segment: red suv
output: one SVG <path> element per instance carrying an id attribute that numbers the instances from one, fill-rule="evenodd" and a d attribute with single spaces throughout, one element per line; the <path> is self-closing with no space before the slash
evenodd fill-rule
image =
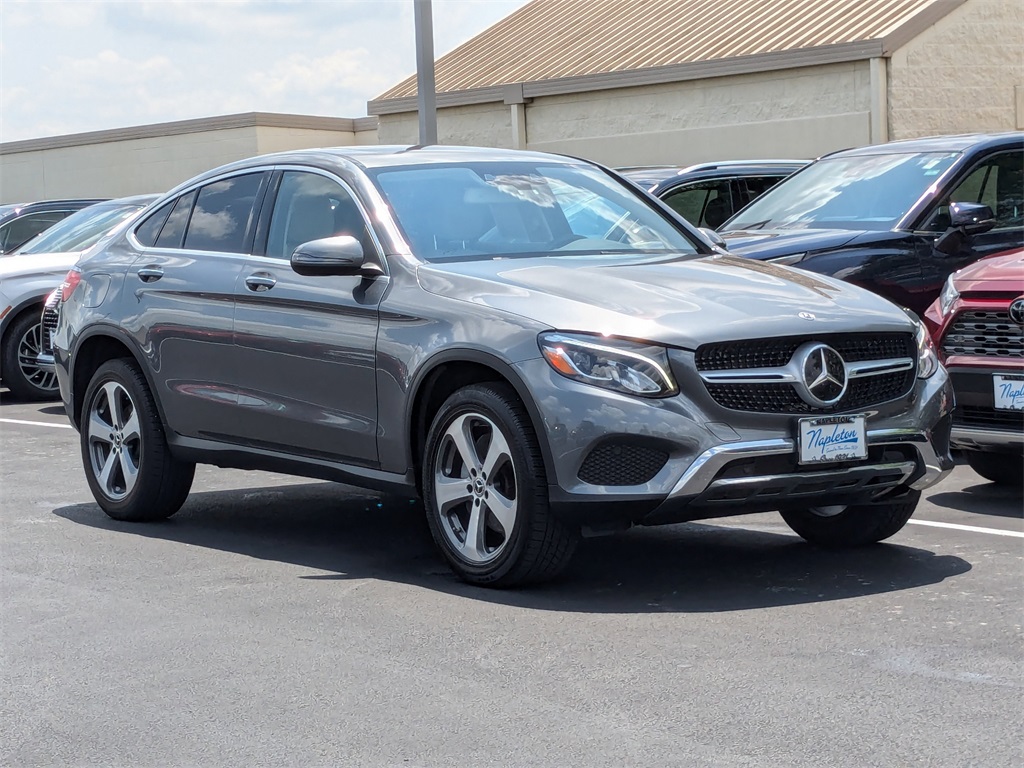
<path id="1" fill-rule="evenodd" d="M 1024 481 L 1024 252 L 1024 248 L 983 259 L 951 275 L 940 296 L 926 312 L 925 319 L 954 385 L 956 401 L 952 435 L 953 446 L 962 450 L 971 467 L 982 476 L 997 483 L 1020 487 Z"/>

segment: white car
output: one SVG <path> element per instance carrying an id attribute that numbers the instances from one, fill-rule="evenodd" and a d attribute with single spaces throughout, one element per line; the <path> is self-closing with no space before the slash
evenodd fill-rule
<path id="1" fill-rule="evenodd" d="M 0 381 L 18 398 L 33 400 L 58 399 L 59 393 L 52 367 L 41 363 L 39 357 L 46 345 L 41 318 L 44 302 L 82 253 L 132 219 L 158 196 L 140 195 L 94 204 L 65 218 L 11 253 L 0 256 Z"/>

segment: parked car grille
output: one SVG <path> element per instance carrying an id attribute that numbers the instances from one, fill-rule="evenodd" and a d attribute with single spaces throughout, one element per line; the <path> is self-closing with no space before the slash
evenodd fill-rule
<path id="1" fill-rule="evenodd" d="M 831 346 L 848 362 L 909 357 L 916 357 L 916 344 L 911 334 L 844 334 L 835 335 L 790 337 L 729 342 L 704 345 L 698 348 L 695 359 L 698 370 L 707 371 L 784 366 L 800 346 L 809 341 L 820 341 Z"/>
<path id="2" fill-rule="evenodd" d="M 910 334 L 846 334 L 815 337 L 805 336 L 710 344 L 698 348 L 694 359 L 700 372 L 782 367 L 786 365 L 800 346 L 809 341 L 820 341 L 832 347 L 849 363 L 877 360 L 916 359 L 916 342 Z M 842 400 L 830 407 L 816 407 L 805 402 L 791 383 L 726 383 L 704 382 L 709 394 L 723 407 L 739 411 L 777 413 L 827 413 L 869 407 L 898 398 L 908 393 L 914 383 L 915 371 L 913 366 L 907 369 L 851 379 Z"/>
<path id="3" fill-rule="evenodd" d="M 668 460 L 668 453 L 660 449 L 637 445 L 617 443 L 607 443 L 597 447 L 589 453 L 578 473 L 578 478 L 584 482 L 596 485 L 615 486 L 639 485 L 648 482 L 658 473 Z"/>
<path id="4" fill-rule="evenodd" d="M 47 300 L 41 317 L 42 333 L 41 347 L 44 354 L 53 354 L 53 350 L 51 342 L 51 333 L 57 329 L 58 319 L 59 295 L 55 293 Z"/>
<path id="5" fill-rule="evenodd" d="M 959 355 L 1004 358 L 1024 358 L 1024 328 L 1010 319 L 1008 311 L 969 310 L 958 315 L 947 331 L 942 341 L 942 350 L 945 356 Z"/>
<path id="6" fill-rule="evenodd" d="M 1003 429 L 1014 431 L 1024 431 L 1024 411 L 998 410 L 994 408 L 982 406 L 963 405 L 957 407 L 953 417 L 954 425 L 961 426 Z"/>

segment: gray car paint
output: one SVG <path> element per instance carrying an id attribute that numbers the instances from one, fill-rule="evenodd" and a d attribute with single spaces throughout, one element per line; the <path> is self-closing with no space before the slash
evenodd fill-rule
<path id="1" fill-rule="evenodd" d="M 86 285 L 109 275 L 126 275 L 96 310 L 71 300 L 64 306 L 55 340 L 58 378 L 68 412 L 76 425 L 85 382 L 75 374 L 83 346 L 98 336 L 119 340 L 140 363 L 154 391 L 172 450 L 182 458 L 228 466 L 264 468 L 414 493 L 419 446 L 415 444 L 417 397 L 437 366 L 460 360 L 485 365 L 509 381 L 524 401 L 538 434 L 555 503 L 643 500 L 648 511 L 661 503 L 697 456 L 717 445 L 792 436 L 793 416 L 729 411 L 711 400 L 695 375 L 691 350 L 704 342 L 843 332 L 914 332 L 907 314 L 878 296 L 829 278 L 729 256 L 716 256 L 691 227 L 665 216 L 691 240 L 698 254 L 608 257 L 577 255 L 425 264 L 414 256 L 364 167 L 505 159 L 540 159 L 551 164 L 583 162 L 552 156 L 481 149 L 372 147 L 287 153 L 240 162 L 195 178 L 164 198 L 243 169 L 315 168 L 335 176 L 353 190 L 371 225 L 384 277 L 298 277 L 282 262 L 272 265 L 248 254 L 194 254 L 142 248 L 129 233 L 81 264 Z M 681 394 L 657 400 L 622 395 L 571 381 L 555 373 L 540 356 L 536 335 L 550 329 L 614 334 L 669 346 Z M 667 445 L 672 458 L 655 478 L 640 487 L 585 486 L 575 475 L 590 447 L 611 434 L 643 434 Z M 913 433 L 920 443 L 953 406 L 947 374 L 941 370 L 928 380 L 917 380 L 910 396 L 870 410 L 869 431 Z M 245 276 L 270 267 L 284 290 L 260 296 L 243 294 Z M 140 285 L 136 269 L 155 262 L 165 270 L 159 294 Z M 930 483 L 953 465 L 941 440 L 931 451 L 940 455 Z"/>

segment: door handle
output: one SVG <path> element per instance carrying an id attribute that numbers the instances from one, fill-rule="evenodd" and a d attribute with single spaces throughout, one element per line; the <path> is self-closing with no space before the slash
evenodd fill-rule
<path id="1" fill-rule="evenodd" d="M 255 292 L 264 292 L 273 288 L 276 283 L 276 279 L 268 273 L 256 273 L 245 278 L 245 284 L 248 289 Z"/>
<path id="2" fill-rule="evenodd" d="M 140 268 L 137 274 L 140 280 L 147 283 L 159 280 L 164 274 L 162 268 L 152 266 Z"/>

